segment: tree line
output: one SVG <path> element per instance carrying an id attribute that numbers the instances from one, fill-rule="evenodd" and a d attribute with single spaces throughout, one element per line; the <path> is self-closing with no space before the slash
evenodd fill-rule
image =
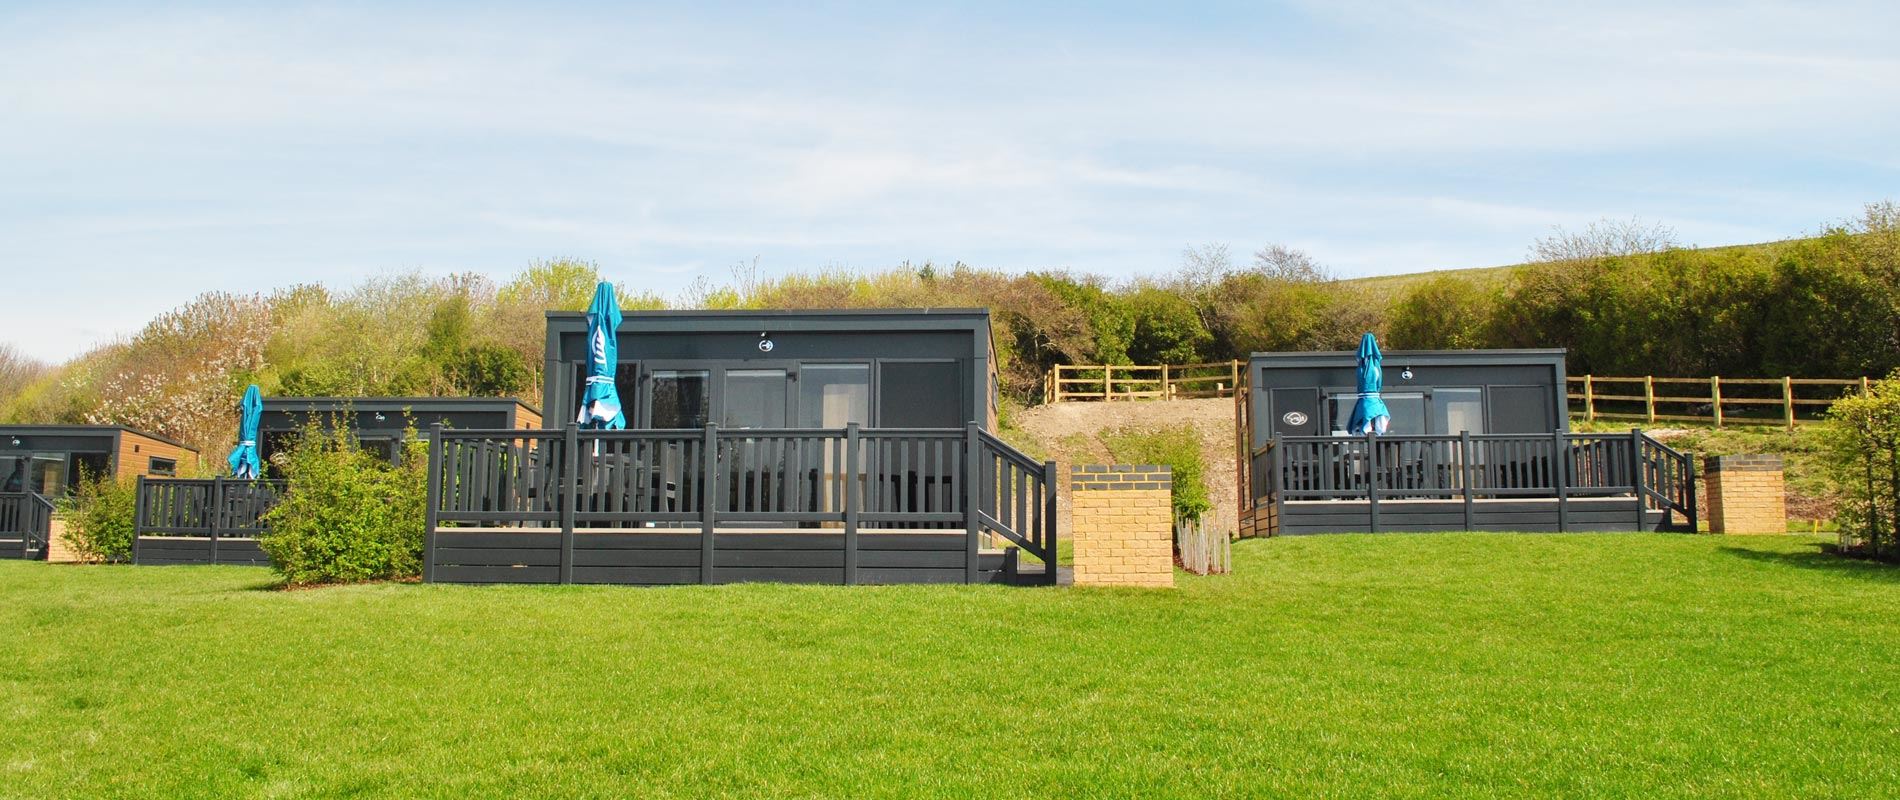
<path id="1" fill-rule="evenodd" d="M 822 271 L 765 277 L 751 264 L 721 282 L 702 280 L 674 300 L 621 290 L 623 308 L 765 308 L 990 307 L 1004 392 L 1021 403 L 1035 402 L 1043 375 L 1052 364 L 1178 364 L 1243 358 L 1255 351 L 1351 349 L 1362 332 L 1374 331 L 1390 349 L 1563 347 L 1573 373 L 1840 377 L 1887 374 L 1900 365 L 1900 207 L 1881 202 L 1813 237 L 1761 245 L 1706 249 L 1682 248 L 1667 229 L 1635 222 L 1601 222 L 1575 232 L 1559 231 L 1531 245 L 1531 263 L 1510 269 L 1428 275 L 1399 284 L 1339 279 L 1306 253 L 1275 245 L 1240 260 L 1221 244 L 1190 248 L 1171 271 L 1122 281 L 1071 271 L 1004 272 L 962 265 L 906 264 L 880 272 Z M 345 289 L 303 284 L 262 295 L 207 294 L 151 322 L 137 333 L 61 365 L 38 364 L 0 347 L 0 422 L 121 423 L 178 438 L 214 453 L 229 443 L 237 394 L 253 381 L 271 395 L 442 395 L 539 396 L 545 310 L 584 308 L 602 271 L 590 262 L 560 259 L 535 263 L 503 282 L 476 275 L 384 277 Z"/>

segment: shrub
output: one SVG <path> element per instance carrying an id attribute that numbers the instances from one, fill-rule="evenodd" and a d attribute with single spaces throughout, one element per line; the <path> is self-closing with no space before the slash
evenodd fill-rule
<path id="1" fill-rule="evenodd" d="M 72 495 L 61 501 L 61 510 L 65 512 L 66 528 L 62 538 L 85 560 L 96 562 L 115 562 L 130 561 L 133 551 L 137 490 L 135 480 L 85 474 L 78 483 Z"/>
<path id="2" fill-rule="evenodd" d="M 290 584 L 297 585 L 409 578 L 421 574 L 425 522 L 427 445 L 410 431 L 400 465 L 392 465 L 359 447 L 347 426 L 338 425 L 327 431 L 314 426 L 305 429 L 279 463 L 288 480 L 286 492 L 265 518 L 268 530 L 258 542 Z"/>
<path id="3" fill-rule="evenodd" d="M 1883 380 L 1873 382 L 1867 395 L 1847 395 L 1829 408 L 1825 440 L 1828 466 L 1840 493 L 1837 515 L 1843 549 L 1872 557 L 1894 558 L 1900 555 L 1900 371 Z"/>
<path id="4" fill-rule="evenodd" d="M 1206 469 L 1199 434 L 1191 424 L 1182 426 L 1153 429 L 1122 428 L 1104 435 L 1103 440 L 1115 460 L 1122 463 L 1167 465 L 1172 471 L 1172 504 L 1176 518 L 1197 520 L 1212 507 L 1205 479 Z"/>

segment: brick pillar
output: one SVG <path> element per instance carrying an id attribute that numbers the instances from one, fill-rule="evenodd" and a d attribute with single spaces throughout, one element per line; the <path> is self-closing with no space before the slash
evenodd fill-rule
<path id="1" fill-rule="evenodd" d="M 1787 533 L 1783 465 L 1778 455 L 1734 455 L 1707 457 L 1703 462 L 1711 533 Z"/>
<path id="2" fill-rule="evenodd" d="M 69 524 L 64 518 L 56 515 L 50 522 L 49 537 L 50 543 L 47 549 L 47 561 L 51 563 L 78 563 L 81 559 L 79 553 L 66 541 L 66 533 Z"/>
<path id="3" fill-rule="evenodd" d="M 1173 542 L 1170 467 L 1149 465 L 1078 465 L 1071 469 L 1071 520 L 1068 529 L 1074 543 L 1074 585 L 1100 585 L 1173 587 Z"/>

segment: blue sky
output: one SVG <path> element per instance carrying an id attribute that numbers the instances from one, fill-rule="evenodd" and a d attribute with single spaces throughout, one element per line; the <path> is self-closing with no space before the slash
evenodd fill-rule
<path id="1" fill-rule="evenodd" d="M 766 274 L 823 268 L 872 269 L 928 260 L 1016 270 L 1065 268 L 1118 277 L 1172 270 L 1183 247 L 1220 241 L 1242 256 L 1270 242 L 1302 248 L 1344 276 L 1513 263 L 1554 226 L 1633 216 L 1671 226 L 1685 243 L 1724 244 L 1797 236 L 1900 193 L 1900 6 L 1893 3 L 1447 3 L 810 5 L 795 9 L 737 4 L 305 5 L 0 4 L 0 273 L 8 300 L 0 337 L 43 359 L 69 358 L 209 289 L 255 291 L 298 282 L 352 283 L 366 276 L 411 270 L 509 275 L 538 257 L 593 259 L 613 279 L 666 295 L 755 259 Z"/>

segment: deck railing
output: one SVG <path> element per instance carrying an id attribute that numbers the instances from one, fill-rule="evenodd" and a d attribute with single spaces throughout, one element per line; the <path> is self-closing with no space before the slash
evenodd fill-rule
<path id="1" fill-rule="evenodd" d="M 138 481 L 134 519 L 133 559 L 135 563 L 263 563 L 263 556 L 255 540 L 269 529 L 265 517 L 286 489 L 285 480 L 247 480 L 224 478 L 186 479 L 141 477 Z"/>
<path id="2" fill-rule="evenodd" d="M 1524 434 L 1398 435 L 1374 437 L 1278 436 L 1250 453 L 1252 503 L 1336 499 L 1372 500 L 1553 498 L 1629 496 L 1641 498 L 1644 509 L 1680 514 L 1692 531 L 1696 520 L 1692 461 L 1686 456 L 1637 431 L 1624 434 L 1566 433 Z"/>
<path id="3" fill-rule="evenodd" d="M 50 529 L 54 505 L 50 500 L 34 492 L 0 492 L 0 558 L 43 559 L 50 544 Z"/>
<path id="4" fill-rule="evenodd" d="M 462 528 L 536 528 L 575 531 L 651 528 L 699 529 L 709 552 L 717 527 L 833 528 L 843 531 L 847 582 L 855 568 L 856 537 L 860 529 L 962 529 L 968 536 L 969 569 L 974 570 L 981 535 L 999 536 L 1048 565 L 1055 564 L 1056 539 L 1054 463 L 1036 463 L 973 424 L 962 429 L 724 429 L 711 424 L 700 430 L 477 430 L 431 429 L 429 532 Z M 708 551 L 701 563 L 714 563 Z"/>

